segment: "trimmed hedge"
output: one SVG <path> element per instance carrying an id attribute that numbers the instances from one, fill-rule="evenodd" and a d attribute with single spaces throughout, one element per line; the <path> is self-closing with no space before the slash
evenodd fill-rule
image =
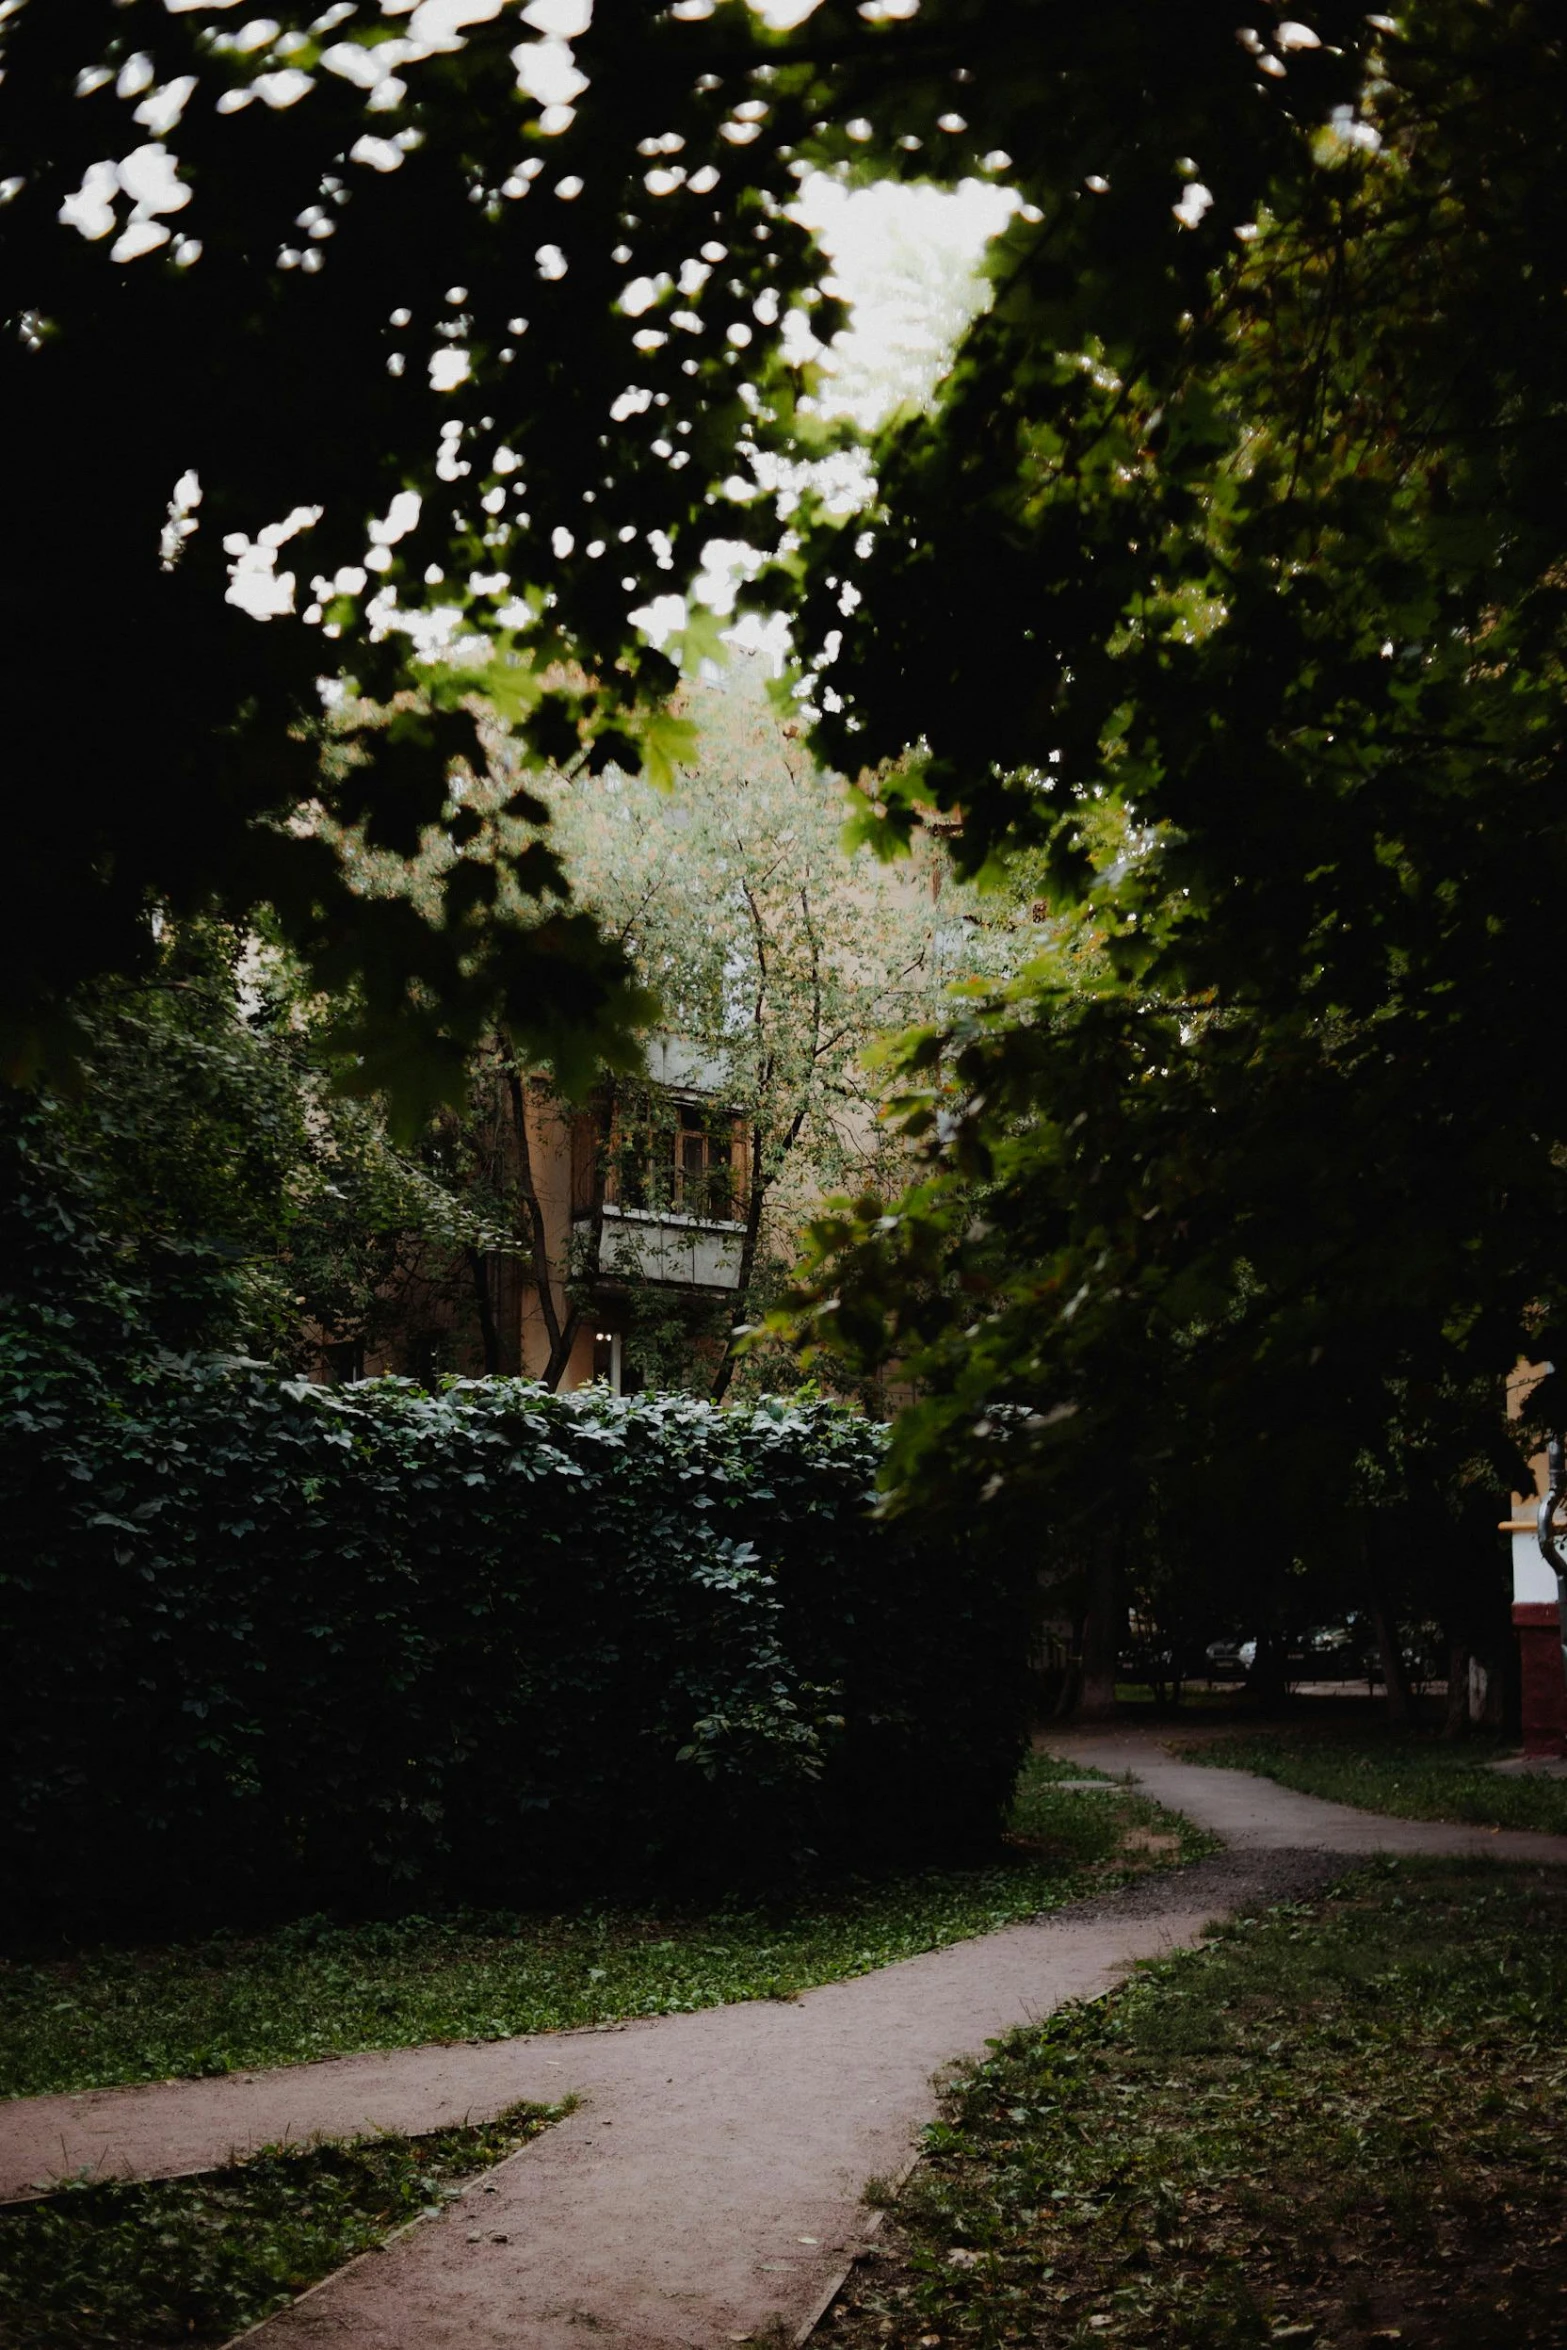
<path id="1" fill-rule="evenodd" d="M 73 1416 L 55 1389 L 44 1409 L 12 1411 L 1 1468 L 9 1544 L 0 1586 L 5 1682 L 0 1899 L 24 1932 L 142 1929 L 325 1907 L 359 1910 L 453 1900 L 535 1902 L 589 1889 L 674 1892 L 763 1880 L 817 1861 L 909 1859 L 994 1834 L 1021 1748 L 1021 1591 L 975 1544 L 869 1517 L 883 1431 L 822 1403 L 722 1410 L 685 1397 L 554 1396 L 527 1381 L 466 1381 L 435 1397 L 397 1379 L 332 1391 L 232 1366 L 169 1369 Z"/>

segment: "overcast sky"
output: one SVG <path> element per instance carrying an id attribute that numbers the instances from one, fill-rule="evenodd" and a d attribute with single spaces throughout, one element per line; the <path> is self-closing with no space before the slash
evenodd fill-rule
<path id="1" fill-rule="evenodd" d="M 797 209 L 832 260 L 830 287 L 852 306 L 849 328 L 829 353 L 819 353 L 833 378 L 821 401 L 825 410 L 850 414 L 863 428 L 873 428 L 903 402 L 928 400 L 956 338 L 985 296 L 979 265 L 985 242 L 1002 228 L 1018 201 L 1012 191 L 970 179 L 954 190 L 887 182 L 852 190 L 823 173 L 805 181 Z M 714 539 L 695 592 L 720 612 L 732 603 L 736 571 L 746 552 L 737 543 Z M 861 502 L 870 484 L 864 458 L 853 454 L 813 470 L 818 484 L 847 506 Z M 732 633 L 736 641 L 780 656 L 788 639 L 783 617 L 747 617 Z M 670 596 L 654 617 L 659 630 L 680 626 L 683 600 Z M 795 0 L 778 0 L 799 15 L 809 12 Z"/>

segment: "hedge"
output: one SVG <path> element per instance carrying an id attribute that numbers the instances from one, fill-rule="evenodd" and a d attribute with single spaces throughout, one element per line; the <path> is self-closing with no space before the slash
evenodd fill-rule
<path id="1" fill-rule="evenodd" d="M 669 1895 L 818 1865 L 908 1860 L 993 1834 L 1020 1750 L 1022 1637 L 1012 1577 L 972 1541 L 872 1519 L 868 1506 L 884 1436 L 875 1424 L 820 1402 L 722 1410 L 686 1397 L 557 1396 L 523 1380 L 456 1382 L 438 1396 L 391 1378 L 334 1392 L 247 1366 L 176 1367 L 73 1409 L 57 1390 L 35 1411 L 13 1390 L 0 1471 L 9 1542 L 0 1584 L 5 1670 L 0 1900 L 24 1933 L 114 1931 L 331 1908 L 356 1911 L 457 1900 L 531 1904 L 594 1888 Z"/>

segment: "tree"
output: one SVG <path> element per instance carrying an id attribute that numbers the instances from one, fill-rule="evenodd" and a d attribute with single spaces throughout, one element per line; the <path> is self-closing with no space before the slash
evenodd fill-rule
<path id="1" fill-rule="evenodd" d="M 753 71 L 767 72 L 767 44 L 737 7 L 717 33 L 607 0 L 575 63 L 561 29 L 585 28 L 590 7 L 542 0 L 543 37 L 522 42 L 495 0 L 429 0 L 402 23 L 311 6 L 236 28 L 219 0 L 166 10 L 157 0 L 28 0 L 7 19 L 0 119 L 6 155 L 4 385 L 15 447 L 3 611 L 14 773 L 37 779 L 70 760 L 71 788 L 15 795 L 11 849 L 24 920 L 7 933 L 4 997 L 13 1070 L 36 1068 L 74 986 L 100 972 L 150 969 L 149 905 L 185 916 L 216 903 L 235 919 L 268 902 L 319 987 L 359 986 L 360 1049 L 417 1102 L 456 1084 L 463 1056 L 496 1015 L 580 1075 L 613 1049 L 636 1014 L 623 969 L 581 918 L 534 905 L 559 874 L 545 845 L 500 888 L 485 859 L 458 861 L 437 923 L 355 894 L 309 814 L 317 804 L 405 850 L 441 815 L 449 760 L 474 744 L 470 696 L 482 688 L 545 758 L 617 759 L 667 776 L 671 742 L 660 712 L 678 672 L 628 617 L 710 531 L 709 506 L 751 428 L 744 383 L 777 346 L 776 314 L 809 286 L 812 247 L 782 210 L 795 185 L 775 137 L 736 173 Z M 486 628 L 489 642 L 425 675 L 425 705 L 323 766 L 318 677 L 341 664 L 386 703 L 413 657 L 403 626 L 439 611 Z M 672 283 L 718 235 L 736 250 L 703 294 Z M 701 302 L 700 337 L 643 313 Z M 78 691 L 90 596 L 92 692 Z M 649 139 L 688 153 L 680 167 L 650 159 Z"/>
<path id="2" fill-rule="evenodd" d="M 961 813 L 960 865 L 975 874 L 1032 843 L 1054 891 L 1100 930 L 1114 983 L 1066 1006 L 1036 987 L 931 1052 L 951 1133 L 893 1240 L 855 1233 L 867 1329 L 930 1352 L 931 1411 L 908 1430 L 964 1454 L 982 1388 L 1118 1428 L 1177 1365 L 1203 1456 L 1229 1463 L 1268 1442 L 1270 1488 L 1310 1496 L 1382 1445 L 1400 1392 L 1470 1394 L 1520 1343 L 1549 1344 L 1560 1206 L 1554 1117 L 1531 1109 L 1560 890 L 1561 337 L 1562 46 L 1542 0 L 1480 8 L 1439 0 L 1406 29 L 1333 1 L 1237 38 L 1231 10 L 929 0 L 909 19 L 829 1 L 779 33 L 730 0 L 668 12 L 536 0 L 520 60 L 490 0 L 424 0 L 393 49 L 354 19 L 244 52 L 204 7 L 30 0 L 7 24 L 16 336 L 4 359 L 23 446 L 8 627 L 23 772 L 45 774 L 71 683 L 78 552 L 59 527 L 58 485 L 96 442 L 106 384 L 126 387 L 129 456 L 97 482 L 95 586 L 114 617 L 94 710 L 77 794 L 30 792 L 18 816 L 22 902 L 48 910 L 32 1028 L 84 967 L 143 951 L 146 901 L 270 896 L 319 985 L 361 971 L 366 1074 L 438 1088 L 500 1012 L 528 1042 L 613 1052 L 634 1017 L 626 968 L 562 901 L 549 849 L 501 862 L 444 796 L 482 684 L 539 761 L 671 768 L 683 744 L 661 709 L 674 677 L 631 615 L 687 575 L 709 531 L 774 544 L 777 507 L 754 483 L 832 439 L 780 352 L 821 271 L 787 200 L 810 163 L 898 176 L 1006 175 L 1024 202 L 993 263 L 995 296 L 929 414 L 903 418 L 875 448 L 876 503 L 844 525 L 805 499 L 759 596 L 798 607 L 822 755 L 865 779 L 866 826 L 906 839 L 930 805 Z M 438 922 L 351 889 L 317 808 L 403 848 L 443 821 L 455 843 Z M 231 559 L 259 591 L 278 559 L 258 534 L 316 506 L 319 622 L 257 621 L 220 605 Z M 488 650 L 429 671 L 427 708 L 395 701 L 409 662 L 388 606 L 348 583 L 378 565 L 410 619 L 441 601 L 492 623 Z M 393 721 L 319 762 L 320 630 Z M 189 649 L 193 691 L 172 717 L 147 697 L 170 642 Z M 1082 838 L 1097 794 L 1122 815 L 1125 855 L 1095 868 Z M 129 106 L 195 192 L 188 207 L 156 154 L 120 150 Z M 961 1185 L 999 1171 L 987 1260 Z M 957 1277 L 995 1302 L 934 1334 Z M 149 533 L 178 485 L 169 570 L 153 575 Z M 187 218 L 203 249 L 142 251 Z M 324 431 L 317 379 L 355 430 Z"/>
<path id="3" fill-rule="evenodd" d="M 1563 885 L 1564 323 L 1542 293 L 1561 230 L 1562 49 L 1548 11 L 1435 6 L 1404 30 L 1378 19 L 1360 78 L 1270 150 L 1193 137 L 1159 228 L 1140 136 L 1091 157 L 1069 114 L 1050 186 L 1025 178 L 1043 223 L 1006 240 L 995 289 L 932 416 L 900 421 L 877 448 L 878 508 L 811 549 L 808 604 L 838 704 L 819 729 L 828 751 L 888 762 L 917 734 L 920 760 L 882 778 L 880 821 L 909 832 L 920 800 L 962 808 L 959 861 L 972 869 L 1027 842 L 1103 946 L 1099 983 L 1073 998 L 1029 980 L 905 1056 L 909 1131 L 930 1137 L 928 1171 L 889 1230 L 881 1203 L 826 1228 L 815 1309 L 868 1353 L 900 1353 L 928 1383 L 900 1443 L 903 1476 L 1032 1514 L 1044 1489 L 1057 1530 L 1088 1526 L 1112 1476 L 1134 1516 L 1199 1481 L 1258 1508 L 1280 1559 L 1390 1540 L 1389 1505 L 1424 1529 L 1404 1573 L 1454 1594 L 1454 1543 L 1474 1577 L 1476 1500 L 1519 1474 L 1500 1381 L 1520 1350 L 1560 1360 L 1561 1123 L 1542 1078 L 1540 1011 L 1555 989 L 1555 913 Z M 1324 10 L 1236 54 L 1291 81 L 1343 24 Z M 1119 853 L 1095 859 L 1085 813 L 1120 812 Z M 982 657 L 1003 688 L 981 699 L 965 689 Z M 1562 1407 L 1539 1390 L 1530 1427 Z"/>
<path id="4" fill-rule="evenodd" d="M 779 1348 L 741 1350 L 736 1336 L 782 1294 L 807 1218 L 824 1195 L 847 1187 L 890 1195 L 905 1159 L 885 1122 L 874 1049 L 881 1032 L 930 1020 L 951 984 L 995 977 L 1038 951 L 1040 934 L 1015 889 L 985 893 L 952 879 L 937 843 L 893 865 L 844 855 L 840 839 L 852 805 L 843 784 L 811 762 L 798 719 L 778 714 L 761 662 L 742 656 L 681 698 L 692 747 L 673 794 L 613 768 L 592 779 L 531 771 L 523 779 L 572 878 L 577 898 L 659 1008 L 647 1073 L 606 1074 L 578 1126 L 593 1128 L 598 1207 L 588 1214 L 586 1173 L 575 1175 L 577 1236 L 565 1244 L 539 1198 L 546 1175 L 540 1154 L 567 1142 L 549 1072 L 500 1030 L 472 1060 L 466 1104 L 430 1129 L 445 1179 L 514 1269 L 499 1304 L 480 1250 L 449 1266 L 443 1292 L 452 1315 L 466 1318 L 464 1292 L 476 1298 L 485 1369 L 515 1369 L 516 1278 L 528 1283 L 548 1349 L 538 1373 L 553 1387 L 564 1377 L 601 1289 L 604 1185 L 635 1209 L 715 1218 L 736 1229 L 736 1285 L 704 1300 L 670 1297 L 656 1264 L 632 1265 L 639 1225 L 616 1224 L 614 1258 L 640 1372 L 650 1385 L 694 1385 L 721 1398 L 736 1376 L 750 1388 L 800 1376 Z M 495 728 L 485 770 L 464 776 L 459 795 L 507 860 L 529 853 L 514 746 Z M 351 866 L 365 891 L 406 886 L 403 862 L 359 845 Z M 411 886 L 433 898 L 453 847 L 436 835 Z"/>
<path id="5" fill-rule="evenodd" d="M 665 777 L 679 745 L 663 712 L 677 672 L 635 619 L 656 592 L 687 583 L 711 534 L 776 543 L 774 500 L 755 495 L 754 452 L 810 456 L 824 430 L 783 350 L 794 313 L 828 338 L 839 316 L 791 199 L 811 162 L 920 178 L 1006 172 L 1052 207 L 1039 242 L 1046 274 L 1059 273 L 1060 192 L 1114 153 L 1118 174 L 1097 242 L 1081 202 L 1066 258 L 1135 311 L 1148 288 L 1200 287 L 1217 232 L 1176 239 L 1167 222 L 1173 153 L 1225 154 L 1224 198 L 1248 195 L 1357 75 L 1354 58 L 1306 53 L 1264 95 L 1223 11 L 1205 6 L 1151 29 L 1131 0 L 1068 23 L 1052 5 L 930 0 L 913 20 L 828 0 L 789 31 L 772 31 L 740 1 L 534 0 L 522 24 L 496 0 L 425 0 L 410 13 L 306 7 L 236 26 L 224 0 L 23 0 L 4 25 L 6 416 L 29 461 L 12 482 L 3 614 L 15 772 L 36 779 L 70 761 L 71 788 L 18 795 L 10 847 L 25 920 L 8 932 L 3 991 L 12 1067 L 34 1068 L 84 977 L 149 968 L 148 904 L 182 916 L 215 904 L 235 920 L 267 901 L 320 987 L 359 982 L 358 1050 L 416 1103 L 457 1087 L 463 1056 L 497 1016 L 580 1074 L 635 1022 L 622 971 L 586 923 L 536 904 L 558 878 L 547 848 L 503 880 L 483 855 L 452 867 L 439 924 L 355 894 L 312 815 L 318 805 L 404 849 L 441 818 L 449 761 L 472 747 L 472 694 L 487 690 L 541 762 L 615 762 Z M 425 671 L 426 705 L 323 765 L 319 678 L 340 668 L 384 706 L 423 645 L 448 657 Z M 91 553 L 68 520 L 69 486 L 84 480 Z M 92 692 L 77 690 L 92 610 Z M 1335 4 L 1318 21 L 1358 31 L 1359 17 Z"/>
<path id="6" fill-rule="evenodd" d="M 491 1237 L 474 1211 L 430 1165 L 395 1148 L 371 1105 L 346 1098 L 331 1083 L 275 956 L 213 922 L 164 928 L 153 973 L 141 982 L 104 982 L 77 1002 L 79 1049 L 75 1087 L 1 1096 L 0 1335 L 9 1405 L 24 1412 L 49 1394 L 138 1379 L 173 1356 L 265 1356 L 290 1369 L 314 1369 L 323 1341 L 374 1339 L 378 1322 L 407 1315 L 406 1294 L 432 1260 Z"/>
<path id="7" fill-rule="evenodd" d="M 877 1038 L 931 1019 L 951 985 L 996 977 L 1027 957 L 1036 939 L 1014 892 L 988 896 L 952 881 L 938 847 L 904 867 L 845 857 L 840 840 L 849 808 L 842 784 L 811 762 L 798 722 L 776 716 L 757 665 L 742 661 L 684 701 L 696 748 L 672 799 L 636 779 L 609 775 L 596 790 L 562 793 L 552 823 L 580 893 L 660 1004 L 663 1027 L 702 1052 L 719 1106 L 742 1122 L 744 1159 L 731 1210 L 742 1224 L 736 1293 L 729 1303 L 712 1393 L 721 1398 L 745 1359 L 736 1349 L 737 1328 L 758 1322 L 794 1265 L 804 1224 L 822 1195 L 851 1187 L 883 1197 L 897 1186 L 902 1156 L 882 1118 Z"/>

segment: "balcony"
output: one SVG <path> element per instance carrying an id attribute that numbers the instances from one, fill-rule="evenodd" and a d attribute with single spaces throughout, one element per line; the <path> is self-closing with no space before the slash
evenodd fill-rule
<path id="1" fill-rule="evenodd" d="M 741 1223 L 700 1218 L 669 1210 L 648 1210 L 605 1204 L 596 1264 L 590 1269 L 609 1279 L 651 1282 L 674 1287 L 732 1291 L 738 1289 L 744 1228 Z M 578 1239 L 585 1243 L 592 1231 L 591 1221 L 583 1218 L 573 1226 Z"/>

